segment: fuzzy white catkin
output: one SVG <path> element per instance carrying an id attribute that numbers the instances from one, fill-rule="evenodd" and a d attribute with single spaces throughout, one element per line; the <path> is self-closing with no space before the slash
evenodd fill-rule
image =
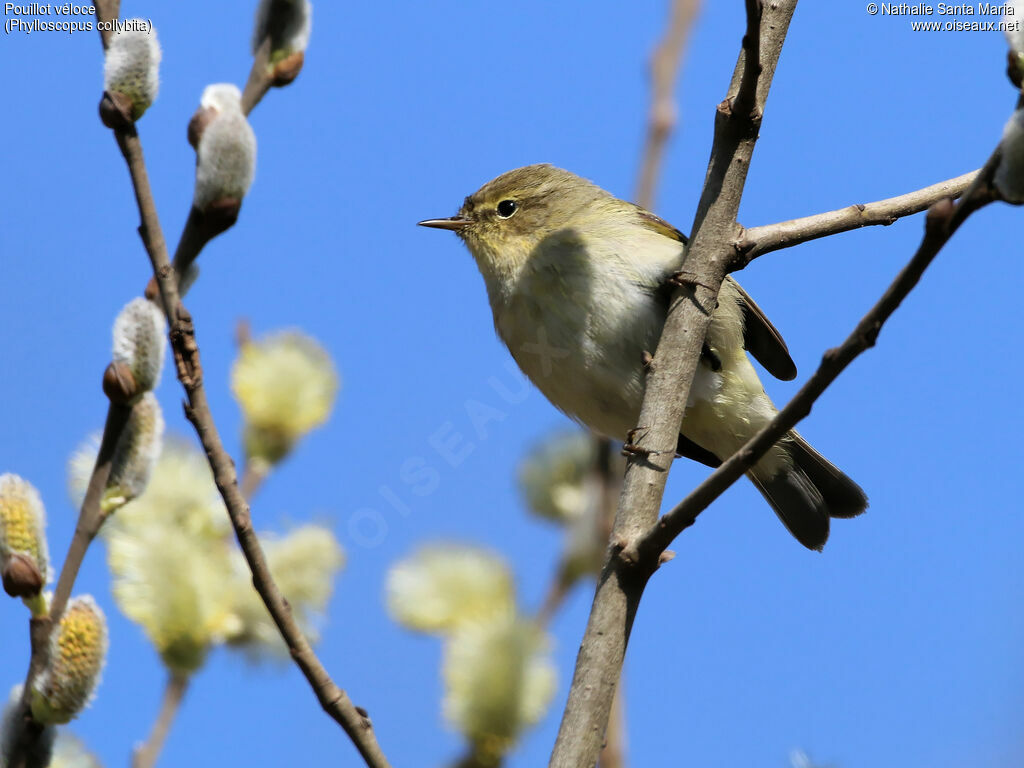
<path id="1" fill-rule="evenodd" d="M 215 111 L 216 115 L 204 129 L 197 148 L 197 159 L 194 206 L 202 212 L 213 201 L 226 198 L 242 199 L 249 189 L 254 177 L 256 154 L 256 137 L 241 108 L 241 94 L 235 85 L 223 83 L 208 86 L 202 95 L 201 106 Z"/>
<path id="2" fill-rule="evenodd" d="M 526 501 L 530 511 L 538 516 L 562 523 L 568 523 L 580 517 L 584 510 L 586 498 L 583 486 L 594 464 L 594 448 L 591 438 L 581 431 L 553 435 L 532 449 L 519 466 L 518 477 L 520 490 Z"/>
<path id="3" fill-rule="evenodd" d="M 447 634 L 465 624 L 487 622 L 512 615 L 515 611 L 515 590 L 511 573 L 502 559 L 486 550 L 453 543 L 439 543 L 426 546 L 393 566 L 387 575 L 386 598 L 388 609 L 394 619 L 410 629 Z"/>
<path id="4" fill-rule="evenodd" d="M 254 55 L 266 37 L 271 37 L 272 53 L 279 52 L 285 55 L 300 51 L 305 51 L 311 34 L 311 24 L 312 6 L 308 0 L 261 0 L 256 13 L 252 43 L 252 51 Z"/>
<path id="5" fill-rule="evenodd" d="M 556 688 L 556 671 L 546 651 L 551 642 L 533 622 L 522 617 L 508 616 L 496 621 L 470 624 L 459 629 L 447 643 L 442 671 L 445 684 L 444 715 L 470 742 L 481 763 L 498 765 L 502 754 L 511 748 L 523 729 L 539 721 L 545 714 Z"/>
<path id="6" fill-rule="evenodd" d="M 1018 109 L 1010 118 L 1004 128 L 1001 149 L 1002 155 L 993 180 L 995 186 L 1006 201 L 1017 204 L 1024 204 L 1024 109 Z"/>
<path id="7" fill-rule="evenodd" d="M 138 120 L 155 99 L 159 88 L 159 66 L 161 59 L 161 51 L 154 27 L 149 32 L 133 29 L 117 32 L 112 35 L 106 52 L 104 66 L 104 89 L 109 92 L 117 91 L 129 97 L 133 105 L 133 118 Z"/>
<path id="8" fill-rule="evenodd" d="M 144 492 L 161 450 L 165 423 L 159 403 L 153 392 L 147 392 L 133 407 L 127 424 L 115 447 L 107 488 L 115 497 L 114 505 L 118 506 L 137 497 Z M 112 499 L 103 499 L 108 505 Z"/>
<path id="9" fill-rule="evenodd" d="M 164 336 L 166 325 L 163 314 L 153 303 L 142 297 L 133 300 L 126 305 L 116 319 L 113 328 L 113 362 L 126 364 L 131 370 L 139 394 L 152 390 L 159 381 L 164 359 Z"/>
<path id="10" fill-rule="evenodd" d="M 164 447 L 144 493 L 117 511 L 100 530 L 106 540 L 113 595 L 122 613 L 141 626 L 169 669 L 185 675 L 201 667 L 210 648 L 220 641 L 231 616 L 232 581 L 230 524 L 205 456 L 189 443 L 172 439 L 164 441 Z"/>
<path id="11" fill-rule="evenodd" d="M 298 331 L 279 331 L 260 339 L 242 344 L 231 374 L 232 389 L 245 417 L 245 444 L 248 458 L 274 464 L 289 452 L 297 440 L 328 419 L 339 387 L 339 379 L 329 355 L 314 339 Z"/>

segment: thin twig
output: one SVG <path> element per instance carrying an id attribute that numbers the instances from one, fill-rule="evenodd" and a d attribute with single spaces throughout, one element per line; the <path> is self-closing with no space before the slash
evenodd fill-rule
<path id="1" fill-rule="evenodd" d="M 652 55 L 650 65 L 651 93 L 651 105 L 647 133 L 640 166 L 635 197 L 635 202 L 646 209 L 653 210 L 658 180 L 668 139 L 678 120 L 678 108 L 674 96 L 675 86 L 687 38 L 700 7 L 700 0 L 673 0 L 665 33 Z"/>
<path id="2" fill-rule="evenodd" d="M 14 738 L 8 768 L 22 768 L 35 743 L 42 734 L 42 729 L 33 723 L 29 710 L 29 703 L 34 682 L 49 662 L 50 640 L 54 627 L 58 625 L 70 598 L 79 570 L 87 552 L 106 518 L 101 508 L 101 502 L 112 467 L 114 452 L 131 414 L 131 407 L 110 403 L 99 450 L 80 511 L 78 521 L 51 600 L 47 615 L 30 619 L 30 662 L 19 704 L 22 728 Z"/>
<path id="3" fill-rule="evenodd" d="M 168 677 L 165 687 L 159 712 L 146 742 L 135 750 L 132 759 L 132 768 L 151 768 L 155 765 L 164 745 L 166 738 L 178 712 L 188 686 L 189 680 L 187 676 L 171 672 Z"/>
<path id="4" fill-rule="evenodd" d="M 831 211 L 769 225 L 760 226 L 744 230 L 736 247 L 737 254 L 732 270 L 741 269 L 757 257 L 769 252 L 794 246 L 812 240 L 872 225 L 889 225 L 903 217 L 924 211 L 934 203 L 945 198 L 958 198 L 978 175 L 976 170 L 903 195 L 865 204 L 857 204 Z"/>
<path id="5" fill-rule="evenodd" d="M 251 500 L 269 474 L 270 465 L 263 462 L 255 462 L 248 460 L 245 465 L 240 484 L 241 493 L 247 500 Z"/>
<path id="6" fill-rule="evenodd" d="M 376 740 L 369 717 L 352 703 L 346 694 L 331 679 L 296 622 L 289 606 L 272 578 L 263 552 L 251 524 L 249 508 L 239 489 L 233 461 L 224 448 L 207 402 L 198 347 L 191 317 L 178 298 L 174 271 L 169 260 L 147 177 L 141 145 L 136 130 L 114 131 L 131 175 L 142 220 L 139 230 L 149 255 L 170 329 L 170 338 L 178 376 L 187 394 L 186 415 L 195 428 L 213 471 L 215 482 L 223 498 L 239 543 L 253 576 L 254 585 L 283 637 L 295 662 L 305 676 L 325 711 L 343 727 L 368 765 L 377 768 L 389 765 Z"/>
<path id="7" fill-rule="evenodd" d="M 248 116 L 273 85 L 273 78 L 268 68 L 271 49 L 271 40 L 269 36 L 264 40 L 255 53 L 253 62 L 247 82 L 242 94 L 242 111 Z"/>
<path id="8" fill-rule="evenodd" d="M 365 711 L 354 706 L 345 692 L 338 687 L 330 677 L 299 627 L 288 604 L 271 576 L 264 554 L 252 526 L 249 508 L 239 489 L 233 462 L 224 448 L 207 402 L 199 352 L 191 317 L 179 299 L 174 271 L 170 261 L 149 182 L 140 140 L 135 128 L 114 130 L 116 140 L 127 164 L 141 219 L 139 231 L 151 263 L 170 330 L 170 338 L 178 377 L 187 394 L 186 415 L 195 428 L 208 459 L 219 491 L 224 501 L 241 549 L 253 576 L 253 583 L 288 647 L 293 659 L 308 681 L 322 707 L 347 733 L 368 766 L 372 768 L 384 768 L 389 765 L 378 744 L 369 718 Z"/>
<path id="9" fill-rule="evenodd" d="M 772 446 L 810 412 L 815 401 L 855 358 L 875 344 L 880 329 L 918 282 L 925 270 L 968 215 L 996 198 L 989 183 L 998 161 L 998 148 L 984 168 L 976 174 L 973 183 L 956 205 L 948 195 L 928 208 L 923 239 L 915 254 L 878 301 L 857 325 L 840 347 L 827 350 L 818 368 L 796 395 L 770 422 L 690 493 L 687 497 L 652 526 L 637 543 L 633 556 L 643 560 L 657 559 L 678 534 L 690 526 L 704 509 L 757 462 Z"/>
<path id="10" fill-rule="evenodd" d="M 685 406 L 707 326 L 740 228 L 736 219 L 764 105 L 796 0 L 777 0 L 762 12 L 758 3 L 748 3 L 747 33 L 727 98 L 718 106 L 711 158 L 695 220 L 685 266 L 699 284 L 677 290 L 649 372 L 637 440 L 658 452 L 642 457 L 635 453 L 628 463 L 609 554 L 601 576 L 578 657 L 568 701 L 550 763 L 555 768 L 589 768 L 597 762 L 635 613 L 645 586 L 658 561 L 640 563 L 621 554 L 656 521 Z"/>
<path id="11" fill-rule="evenodd" d="M 110 403 L 99 450 L 69 549 L 62 566 L 49 611 L 51 621 L 57 622 L 63 614 L 70 596 L 82 562 L 90 545 L 98 533 L 107 516 L 101 509 L 101 503 L 111 471 L 114 452 L 132 413 L 132 407 Z"/>
<path id="12" fill-rule="evenodd" d="M 119 12 L 120 0 L 94 0 L 93 5 L 95 7 L 97 19 L 107 21 L 119 19 Z M 113 32 L 108 24 L 101 24 L 97 23 L 97 28 L 99 32 L 104 50 L 108 47 L 110 38 Z"/>
<path id="13" fill-rule="evenodd" d="M 572 587 L 575 582 L 567 572 L 566 564 L 563 555 L 563 560 L 556 569 L 549 585 L 542 604 L 534 619 L 537 625 L 543 628 L 548 627 L 558 610 L 562 606 Z"/>
<path id="14" fill-rule="evenodd" d="M 173 265 L 178 276 L 178 283 L 179 295 L 183 298 L 187 291 L 188 286 L 184 284 L 182 279 L 207 243 L 212 239 L 212 235 L 206 232 L 201 225 L 202 213 L 192 206 L 187 217 L 172 260 Z"/>

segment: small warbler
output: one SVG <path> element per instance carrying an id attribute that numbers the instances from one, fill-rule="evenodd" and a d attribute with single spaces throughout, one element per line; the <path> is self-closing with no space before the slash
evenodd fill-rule
<path id="1" fill-rule="evenodd" d="M 504 173 L 467 198 L 456 217 L 420 221 L 420 225 L 455 231 L 466 244 L 484 277 L 497 332 L 522 370 L 556 407 L 594 431 L 614 439 L 625 439 L 637 424 L 645 386 L 644 353 L 655 351 L 666 318 L 671 291 L 665 288 L 670 277 L 681 269 L 687 240 L 683 234 L 658 217 L 565 170 L 544 164 L 529 166 Z M 777 414 L 745 351 L 749 351 L 770 373 L 785 381 L 796 377 L 796 367 L 781 336 L 760 309 L 731 277 L 723 283 L 691 389 L 676 452 L 711 466 L 722 463 Z M 868 501 L 862 489 L 791 430 L 747 474 L 795 538 L 808 548 L 820 550 L 828 538 L 830 517 L 853 517 L 864 511 Z"/>

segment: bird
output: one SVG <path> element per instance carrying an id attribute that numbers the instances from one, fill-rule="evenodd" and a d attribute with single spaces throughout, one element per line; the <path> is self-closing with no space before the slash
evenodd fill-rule
<path id="1" fill-rule="evenodd" d="M 681 270 L 688 240 L 678 229 L 642 207 L 620 199 L 582 177 L 549 164 L 535 164 L 505 172 L 467 197 L 455 217 L 420 220 L 420 226 L 453 231 L 464 241 L 483 277 L 497 333 L 523 372 L 554 406 L 595 433 L 626 442 L 638 422 L 645 386 L 645 366 L 657 344 L 668 313 L 672 278 Z M 751 298 L 730 275 L 724 279 L 708 328 L 683 418 L 676 453 L 714 468 L 740 448 L 777 414 L 748 356 L 748 352 L 772 375 L 785 381 L 796 377 L 796 366 L 781 335 Z M 788 530 L 806 548 L 820 551 L 828 539 L 831 519 L 861 515 L 869 503 L 863 490 L 793 430 L 780 439 L 746 474 Z"/>

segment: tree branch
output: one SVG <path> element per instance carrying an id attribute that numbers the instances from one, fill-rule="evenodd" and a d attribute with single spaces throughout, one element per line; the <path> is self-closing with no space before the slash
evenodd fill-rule
<path id="1" fill-rule="evenodd" d="M 273 85 L 273 78 L 268 69 L 271 50 L 271 41 L 268 36 L 263 41 L 255 53 L 253 62 L 248 79 L 242 94 L 242 110 L 247 116 L 262 99 Z"/>
<path id="2" fill-rule="evenodd" d="M 928 208 L 923 239 L 914 255 L 879 300 L 862 319 L 840 347 L 826 351 L 818 368 L 801 389 L 770 423 L 710 475 L 681 502 L 653 525 L 638 542 L 635 556 L 642 560 L 657 559 L 681 532 L 693 524 L 699 514 L 747 471 L 781 438 L 809 414 L 814 403 L 856 357 L 874 345 L 881 328 L 915 286 L 926 269 L 967 216 L 997 198 L 990 183 L 999 159 L 998 148 L 983 168 L 974 174 L 973 182 L 957 205 L 948 196 Z"/>
<path id="3" fill-rule="evenodd" d="M 298 626 L 288 604 L 271 576 L 264 554 L 251 524 L 250 510 L 239 489 L 233 462 L 223 446 L 207 402 L 198 347 L 191 317 L 179 299 L 174 271 L 169 259 L 147 174 L 141 143 L 134 126 L 113 131 L 128 168 L 141 219 L 139 231 L 151 262 L 159 293 L 170 330 L 170 339 L 178 377 L 187 395 L 186 414 L 196 430 L 214 475 L 214 480 L 223 499 L 242 552 L 253 575 L 253 583 L 288 647 L 293 659 L 308 681 L 322 707 L 347 733 L 368 766 L 372 768 L 385 768 L 389 765 L 378 744 L 369 718 L 365 711 L 354 706 L 345 692 L 333 682 Z"/>
<path id="4" fill-rule="evenodd" d="M 145 744 L 139 746 L 134 752 L 132 759 L 132 768 L 153 768 L 161 752 L 170 729 L 174 721 L 188 687 L 189 680 L 187 676 L 170 672 L 164 691 L 159 713 Z"/>
<path id="5" fill-rule="evenodd" d="M 97 19 L 106 21 L 119 19 L 119 12 L 120 0 L 94 0 L 93 5 L 95 7 Z M 106 50 L 113 32 L 107 25 L 96 24 L 100 35 L 102 46 Z"/>
<path id="6" fill-rule="evenodd" d="M 46 615 L 30 618 L 30 662 L 19 705 L 21 729 L 15 738 L 8 768 L 24 768 L 25 761 L 42 733 L 42 728 L 32 720 L 29 707 L 32 689 L 36 679 L 49 663 L 50 640 L 54 627 L 58 625 L 69 600 L 79 571 L 87 551 L 106 518 L 101 508 L 101 502 L 110 474 L 115 449 L 131 414 L 131 407 L 110 403 L 99 450 L 80 511 L 78 520 Z"/>
<path id="7" fill-rule="evenodd" d="M 942 199 L 959 197 L 979 174 L 977 170 L 903 195 L 865 204 L 857 204 L 831 211 L 769 225 L 760 226 L 744 230 L 736 246 L 737 254 L 732 271 L 741 269 L 759 256 L 769 252 L 794 246 L 812 240 L 872 225 L 888 226 L 903 217 L 923 211 Z"/>
<path id="8" fill-rule="evenodd" d="M 650 70 L 652 98 L 646 139 L 641 161 L 635 199 L 636 203 L 649 210 L 653 209 L 656 189 L 667 141 L 677 122 L 678 110 L 674 97 L 675 85 L 686 40 L 700 6 L 700 0 L 673 0 L 665 34 L 651 55 Z"/>
<path id="9" fill-rule="evenodd" d="M 762 11 L 759 2 L 748 2 L 747 32 L 729 91 L 731 96 L 718 106 L 712 152 L 684 268 L 693 274 L 693 287 L 677 290 L 651 367 L 640 417 L 639 441 L 654 449 L 644 457 L 634 454 L 628 463 L 608 559 L 601 575 L 578 658 L 568 701 L 550 763 L 554 768 L 589 768 L 596 763 L 635 614 L 646 582 L 657 566 L 657 559 L 641 562 L 622 555 L 656 521 L 687 398 L 717 294 L 733 254 L 732 244 L 740 231 L 736 218 L 763 108 L 796 0 L 779 0 Z"/>
<path id="10" fill-rule="evenodd" d="M 139 230 L 149 255 L 170 330 L 170 338 L 178 377 L 187 393 L 186 416 L 195 428 L 214 474 L 216 484 L 224 500 L 239 543 L 253 576 L 254 585 L 283 637 L 295 662 L 306 677 L 324 710 L 343 727 L 369 766 L 380 767 L 389 765 L 377 742 L 368 716 L 352 704 L 347 695 L 331 679 L 298 626 L 286 601 L 272 578 L 262 550 L 251 524 L 249 508 L 239 489 L 234 464 L 224 448 L 209 408 L 203 383 L 200 356 L 191 317 L 178 298 L 175 275 L 168 256 L 147 177 L 141 144 L 134 128 L 114 133 L 129 168 L 142 220 Z"/>

